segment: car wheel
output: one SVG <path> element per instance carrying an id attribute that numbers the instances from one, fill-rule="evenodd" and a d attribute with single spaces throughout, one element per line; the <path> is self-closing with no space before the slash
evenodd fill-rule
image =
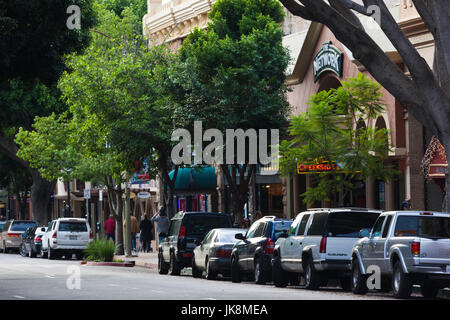
<path id="1" fill-rule="evenodd" d="M 410 297 L 412 290 L 412 288 L 413 284 L 409 276 L 409 275 L 404 273 L 402 268 L 400 262 L 396 262 L 394 266 L 394 270 L 392 280 L 392 286 L 394 297 L 399 298 L 403 298 L 405 299 Z"/>
<path id="2" fill-rule="evenodd" d="M 167 274 L 169 270 L 169 267 L 167 263 L 163 261 L 162 254 L 163 253 L 159 253 L 158 256 L 158 273 L 161 274 Z"/>
<path id="3" fill-rule="evenodd" d="M 52 250 L 50 246 L 49 244 L 48 249 L 47 256 L 49 260 L 54 260 L 56 258 L 56 254 L 55 254 L 54 250 Z"/>
<path id="4" fill-rule="evenodd" d="M 304 274 L 305 280 L 305 288 L 310 290 L 314 290 L 318 288 L 320 283 L 320 278 L 318 273 L 315 269 L 314 267 L 312 258 L 307 258 L 304 269 L 305 271 L 305 276 Z"/>
<path id="5" fill-rule="evenodd" d="M 344 276 L 339 279 L 340 281 L 340 285 L 342 289 L 346 292 L 350 292 L 351 290 L 351 277 L 345 276 Z"/>
<path id="6" fill-rule="evenodd" d="M 193 256 L 192 259 L 192 274 L 194 278 L 201 278 L 202 276 L 202 272 L 197 266 L 195 263 L 195 256 Z"/>
<path id="7" fill-rule="evenodd" d="M 281 260 L 279 256 L 276 256 L 272 261 L 272 276 L 273 282 L 276 287 L 286 287 L 288 284 L 288 276 L 287 272 L 283 270 L 281 264 Z"/>
<path id="8" fill-rule="evenodd" d="M 47 257 L 47 253 L 44 251 L 42 247 L 41 246 L 40 253 L 40 257 L 42 258 L 46 258 Z"/>
<path id="9" fill-rule="evenodd" d="M 421 292 L 424 298 L 429 299 L 434 299 L 437 295 L 440 289 L 440 288 L 431 281 L 427 280 L 425 280 L 425 281 L 421 286 Z"/>
<path id="10" fill-rule="evenodd" d="M 175 255 L 172 253 L 170 257 L 169 274 L 175 276 L 176 276 L 180 275 L 181 269 L 177 260 L 176 259 Z"/>
<path id="11" fill-rule="evenodd" d="M 265 284 L 267 281 L 266 273 L 263 269 L 262 259 L 259 257 L 255 257 L 254 262 L 255 260 L 254 267 L 254 280 L 256 284 Z"/>
<path id="12" fill-rule="evenodd" d="M 206 272 L 205 277 L 206 275 L 206 279 L 211 280 L 215 280 L 217 276 L 217 273 L 213 270 L 208 258 L 207 257 L 206 263 L 206 267 L 205 265 Z"/>
<path id="13" fill-rule="evenodd" d="M 367 281 L 367 277 L 361 273 L 360 267 L 358 262 L 355 258 L 352 263 L 352 272 L 351 285 L 351 289 L 354 294 L 365 295 L 368 291 L 368 289 L 366 281 Z"/>
<path id="14" fill-rule="evenodd" d="M 26 250 L 26 249 L 23 243 L 20 245 L 19 252 L 19 254 L 23 257 L 25 257 L 27 255 Z"/>
<path id="15" fill-rule="evenodd" d="M 6 244 L 7 243 L 3 242 L 3 252 L 4 254 L 8 253 L 8 247 L 7 249 Z"/>
<path id="16" fill-rule="evenodd" d="M 239 283 L 242 281 L 242 277 L 240 268 L 239 263 L 236 257 L 232 257 L 231 264 L 231 279 L 233 283 Z"/>
<path id="17" fill-rule="evenodd" d="M 29 257 L 31 258 L 35 258 L 37 256 L 37 252 L 31 248 L 29 253 Z"/>

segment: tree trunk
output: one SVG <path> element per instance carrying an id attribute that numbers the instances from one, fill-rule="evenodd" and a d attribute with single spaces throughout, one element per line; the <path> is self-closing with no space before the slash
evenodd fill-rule
<path id="1" fill-rule="evenodd" d="M 115 255 L 124 255 L 124 251 L 123 240 L 124 236 L 123 231 L 123 219 L 122 214 L 116 216 L 116 222 L 115 247 Z"/>
<path id="2" fill-rule="evenodd" d="M 33 216 L 33 220 L 37 221 L 38 225 L 46 225 L 51 219 L 51 209 L 49 205 L 50 198 L 54 191 L 56 180 L 50 182 L 40 176 L 40 174 L 36 171 L 32 171 L 33 184 L 31 188 L 31 195 Z"/>
<path id="3" fill-rule="evenodd" d="M 447 212 L 449 212 L 450 208 L 450 174 L 448 166 L 446 169 L 445 178 L 445 191 L 444 204 L 442 210 L 442 211 Z M 443 134 L 440 140 L 441 140 L 444 147 L 447 161 L 448 164 L 450 160 L 450 134 L 447 135 Z"/>

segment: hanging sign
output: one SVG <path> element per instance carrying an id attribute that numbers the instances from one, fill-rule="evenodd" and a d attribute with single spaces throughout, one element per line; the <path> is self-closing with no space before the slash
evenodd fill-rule
<path id="1" fill-rule="evenodd" d="M 322 49 L 318 52 L 314 58 L 313 63 L 314 82 L 317 82 L 319 76 L 325 72 L 330 71 L 334 73 L 339 77 L 342 77 L 343 67 L 343 53 L 336 47 L 331 44 L 331 41 L 324 43 Z"/>

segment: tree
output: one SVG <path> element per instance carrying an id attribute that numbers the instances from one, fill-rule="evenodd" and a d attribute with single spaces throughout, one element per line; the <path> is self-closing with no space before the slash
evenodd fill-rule
<path id="1" fill-rule="evenodd" d="M 307 166 L 310 170 L 313 186 L 303 193 L 305 203 L 311 205 L 316 201 L 324 200 L 330 202 L 332 206 L 344 205 L 344 199 L 350 190 L 354 189 L 354 181 L 364 181 L 369 177 L 377 178 L 385 181 L 393 178 L 395 171 L 385 163 L 389 152 L 388 137 L 388 131 L 384 129 L 371 128 L 365 124 L 378 118 L 384 110 L 381 100 L 380 86 L 361 74 L 355 78 L 344 81 L 341 88 L 322 91 L 312 96 L 309 103 L 310 107 L 307 112 L 292 118 L 289 130 L 292 139 L 282 141 L 280 148 L 280 167 L 283 174 L 287 175 L 299 170 L 304 173 L 308 173 Z"/>
<path id="2" fill-rule="evenodd" d="M 215 128 L 224 133 L 226 129 L 282 129 L 287 122 L 288 105 L 285 95 L 285 71 L 289 60 L 287 51 L 282 45 L 282 33 L 281 25 L 284 15 L 281 5 L 276 0 L 219 0 L 214 5 L 209 15 L 211 21 L 206 31 L 195 29 L 187 38 L 180 49 L 181 67 L 176 72 L 178 79 L 174 81 L 180 88 L 178 96 L 176 88 L 171 91 L 177 106 L 176 111 L 179 127 L 192 129 L 194 121 L 201 121 L 204 129 Z M 256 170 L 256 164 L 249 164 L 248 153 L 244 163 L 237 163 L 236 158 L 233 165 L 220 164 L 231 189 L 232 201 L 232 211 L 237 221 L 242 218 L 243 209 L 248 197 L 248 185 Z M 246 143 L 247 152 L 250 146 Z"/>
<path id="3" fill-rule="evenodd" d="M 444 146 L 447 159 L 450 159 L 450 92 L 450 5 L 449 1 L 412 0 L 420 16 L 434 38 L 435 50 L 433 71 L 407 37 L 401 30 L 396 21 L 389 11 L 384 1 L 380 0 L 363 0 L 362 4 L 352 0 L 332 0 L 328 1 L 320 0 L 280 0 L 287 9 L 294 15 L 326 25 L 334 34 L 353 54 L 356 59 L 361 62 L 376 80 L 392 94 L 422 125 L 439 138 Z M 379 12 L 378 25 L 397 50 L 410 74 L 408 75 L 396 65 L 368 34 L 355 13 L 369 16 Z M 446 211 L 450 206 L 450 173 L 446 171 Z"/>
<path id="4" fill-rule="evenodd" d="M 27 169 L 33 180 L 31 191 L 34 215 L 37 221 L 42 224 L 47 222 L 49 218 L 49 199 L 54 190 L 55 181 L 46 181 L 37 170 L 31 168 L 28 163 L 16 155 L 18 148 L 14 141 L 14 137 L 20 126 L 31 130 L 34 116 L 45 116 L 55 112 L 60 112 L 66 108 L 58 99 L 59 94 L 56 86 L 56 82 L 65 67 L 63 57 L 67 53 L 81 50 L 87 43 L 89 39 L 88 29 L 95 23 L 95 16 L 92 11 L 91 0 L 20 0 L 16 1 L 1 1 L 0 6 L 0 86 L 0 107 L 2 111 L 0 115 L 0 152 L 13 161 Z M 71 30 L 67 28 L 66 23 L 69 16 L 66 11 L 70 5 L 77 5 L 81 10 L 82 21 L 80 29 Z"/>

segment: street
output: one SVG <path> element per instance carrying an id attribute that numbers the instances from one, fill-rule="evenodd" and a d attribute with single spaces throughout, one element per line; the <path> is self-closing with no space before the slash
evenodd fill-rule
<path id="1" fill-rule="evenodd" d="M 349 300 L 364 299 L 388 300 L 392 299 L 391 294 L 370 293 L 365 296 L 357 296 L 351 293 L 344 292 L 339 288 L 326 288 L 315 291 L 304 290 L 299 287 L 276 288 L 272 285 L 258 285 L 248 282 L 236 284 L 224 279 L 209 281 L 205 279 L 195 279 L 190 276 L 190 270 L 185 270 L 181 276 L 176 277 L 165 275 L 159 275 L 155 269 L 136 267 L 130 268 L 94 266 L 82 266 L 79 261 L 36 259 L 24 258 L 17 254 L 0 254 L 0 300 L 32 300 L 36 299 L 67 300 L 116 300 L 239 300 Z M 419 295 L 413 295 L 412 299 L 421 299 Z M 81 275 L 77 283 L 77 274 Z"/>

